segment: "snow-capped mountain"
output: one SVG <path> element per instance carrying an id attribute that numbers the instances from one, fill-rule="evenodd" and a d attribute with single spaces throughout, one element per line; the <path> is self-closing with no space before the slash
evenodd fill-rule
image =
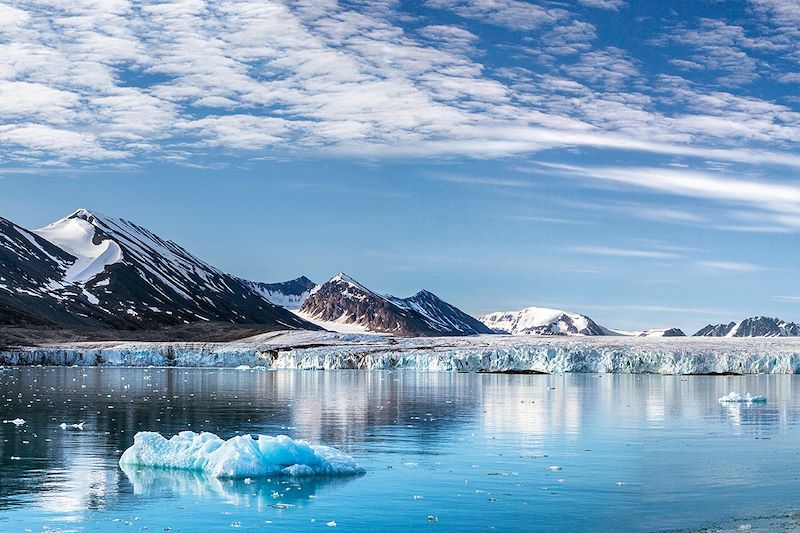
<path id="1" fill-rule="evenodd" d="M 290 312 L 269 302 L 246 283 L 209 265 L 171 241 L 165 240 L 146 229 L 126 220 L 105 216 L 80 209 L 70 215 L 43 228 L 30 232 L 9 224 L 4 225 L 4 242 L 16 244 L 16 258 L 30 256 L 20 268 L 27 276 L 38 275 L 31 283 L 35 288 L 18 286 L 12 290 L 18 300 L 25 290 L 38 291 L 42 301 L 66 311 L 75 321 L 121 328 L 152 328 L 206 321 L 267 325 L 282 329 L 319 329 Z M 52 317 L 49 323 L 64 324 L 63 317 Z"/>
<path id="2" fill-rule="evenodd" d="M 578 335 L 582 336 L 616 334 L 600 326 L 587 316 L 555 309 L 536 307 L 529 307 L 519 311 L 490 313 L 480 318 L 481 322 L 495 332 L 516 335 Z"/>
<path id="3" fill-rule="evenodd" d="M 63 282 L 71 266 L 76 261 L 75 257 L 35 234 L 0 217 L 0 324 L 49 324 L 54 322 L 75 325 L 87 324 L 93 322 L 89 317 L 91 308 L 82 296 L 82 288 Z"/>
<path id="4" fill-rule="evenodd" d="M 340 273 L 321 285 L 314 288 L 299 310 L 300 316 L 319 321 L 361 325 L 371 331 L 406 336 L 468 335 L 492 332 L 477 320 L 444 301 L 428 291 L 421 291 L 410 298 L 399 298 L 374 292 L 345 274 Z"/>
<path id="5" fill-rule="evenodd" d="M 245 280 L 241 280 L 256 292 L 274 304 L 289 309 L 299 309 L 316 284 L 304 275 L 298 278 L 284 282 L 274 283 L 257 282 Z"/>
<path id="6" fill-rule="evenodd" d="M 775 318 L 760 316 L 754 316 L 738 322 L 732 322 L 728 324 L 707 325 L 693 336 L 722 337 L 775 337 L 800 336 L 800 325 Z"/>

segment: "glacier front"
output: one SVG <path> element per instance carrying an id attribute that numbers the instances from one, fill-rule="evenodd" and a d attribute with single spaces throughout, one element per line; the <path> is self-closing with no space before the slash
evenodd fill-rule
<path id="1" fill-rule="evenodd" d="M 800 374 L 800 338 L 600 337 L 552 337 L 493 335 L 453 338 L 400 338 L 363 334 L 346 334 L 326 332 L 293 331 L 268 333 L 233 342 L 215 343 L 162 343 L 128 342 L 79 343 L 17 348 L 0 352 L 0 365 L 148 366 L 211 367 L 258 367 L 270 369 L 394 369 L 426 371 L 550 373 L 569 372 L 685 374 Z"/>

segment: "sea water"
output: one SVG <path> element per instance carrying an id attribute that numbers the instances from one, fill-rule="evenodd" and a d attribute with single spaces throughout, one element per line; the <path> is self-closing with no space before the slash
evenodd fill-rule
<path id="1" fill-rule="evenodd" d="M 287 371 L 161 368 L 44 368 L 5 368 L 0 374 L 0 421 L 0 472 L 0 531 L 286 531 L 420 531 L 651 531 L 706 528 L 735 531 L 740 528 L 791 529 L 800 523 L 800 376 L 677 376 L 593 374 L 509 375 L 373 371 Z M 119 465 L 120 457 L 141 431 L 155 431 L 168 438 L 183 431 L 212 432 L 224 440 L 239 435 L 282 435 L 338 449 L 366 469 L 364 475 L 295 477 L 282 475 L 226 480 L 196 472 Z M 718 399 L 733 391 L 767 396 L 767 403 L 720 403 Z"/>

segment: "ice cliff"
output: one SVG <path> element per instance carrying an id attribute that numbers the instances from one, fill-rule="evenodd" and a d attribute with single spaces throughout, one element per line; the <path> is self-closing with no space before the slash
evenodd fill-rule
<path id="1" fill-rule="evenodd" d="M 0 352 L 0 365 L 72 365 L 222 367 L 250 366 L 277 369 L 398 369 L 422 371 L 505 372 L 559 373 L 565 372 L 655 373 L 660 374 L 785 374 L 800 373 L 800 338 L 756 338 L 752 339 L 588 337 L 584 338 L 488 336 L 453 338 L 399 339 L 365 335 L 334 334 L 325 332 L 296 332 L 283 334 L 268 334 L 232 343 L 86 343 L 18 349 Z"/>

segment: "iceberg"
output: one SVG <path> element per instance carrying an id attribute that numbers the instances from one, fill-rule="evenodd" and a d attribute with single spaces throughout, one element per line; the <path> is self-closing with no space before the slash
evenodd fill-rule
<path id="1" fill-rule="evenodd" d="M 239 479 L 281 475 L 298 477 L 315 476 L 351 476 L 364 474 L 365 470 L 355 462 L 353 458 L 332 447 L 311 444 L 302 440 L 295 440 L 287 436 L 241 435 L 225 440 L 212 433 L 204 432 L 183 431 L 168 439 L 155 432 L 139 432 L 134 437 L 134 444 L 124 452 L 119 461 L 121 466 L 138 466 L 199 472 L 215 478 Z"/>
<path id="2" fill-rule="evenodd" d="M 722 403 L 767 403 L 767 398 L 761 395 L 753 396 L 749 393 L 747 393 L 743 396 L 736 392 L 731 392 L 727 395 L 722 397 L 717 400 Z"/>

